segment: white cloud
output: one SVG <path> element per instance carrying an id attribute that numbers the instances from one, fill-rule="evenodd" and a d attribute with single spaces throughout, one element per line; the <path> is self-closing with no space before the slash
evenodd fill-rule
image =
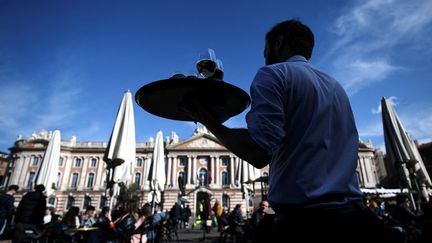
<path id="1" fill-rule="evenodd" d="M 392 102 L 396 102 L 396 104 L 400 104 L 397 109 L 396 112 L 404 128 L 410 135 L 414 140 L 417 140 L 421 143 L 432 142 L 432 109 L 429 105 L 421 104 L 405 104 L 403 105 L 399 103 L 399 99 L 395 98 L 390 100 Z M 384 147 L 384 140 L 382 120 L 381 119 L 377 120 L 370 121 L 370 123 L 358 128 L 360 138 L 367 141 L 370 137 L 374 142 L 375 146 Z"/>
<path id="2" fill-rule="evenodd" d="M 9 147 L 13 145 L 14 138 L 19 135 L 30 136 L 31 132 L 43 129 L 48 130 L 70 128 L 76 125 L 78 115 L 84 111 L 78 107 L 83 104 L 80 98 L 81 90 L 78 86 L 75 78 L 66 70 L 59 75 L 50 79 L 47 83 L 35 82 L 31 85 L 20 80 L 13 80 L 14 73 L 9 72 L 1 78 L 0 90 L 0 134 L 2 138 L 0 142 L 0 150 L 4 151 L 6 147 Z"/>
<path id="3" fill-rule="evenodd" d="M 406 130 L 410 134 L 412 138 L 421 142 L 432 142 L 432 107 L 425 105 L 416 105 L 414 106 L 409 106 L 404 109 L 400 111 L 400 119 Z"/>
<path id="4" fill-rule="evenodd" d="M 388 98 L 385 99 L 389 100 L 390 104 L 394 107 L 398 106 L 399 102 L 397 101 L 399 100 L 398 97 L 392 96 Z M 378 108 L 372 108 L 371 110 L 372 114 L 381 114 L 382 111 L 381 102 L 380 102 L 377 107 Z"/>
<path id="5" fill-rule="evenodd" d="M 359 135 L 361 138 L 366 140 L 373 137 L 382 137 L 383 135 L 383 126 L 381 121 L 377 122 L 373 122 L 369 124 L 368 124 L 364 127 L 358 129 L 359 131 Z"/>
<path id="6" fill-rule="evenodd" d="M 34 90 L 31 86 L 26 85 L 19 82 L 14 83 L 8 82 L 9 83 L 4 82 L 0 87 L 1 92 L 0 95 L 0 133 L 7 133 L 12 130 L 19 128 L 26 118 L 27 119 L 29 118 L 25 115 L 32 111 L 31 110 L 32 105 L 36 102 L 38 97 Z"/>
<path id="7" fill-rule="evenodd" d="M 333 23 L 331 31 L 337 35 L 337 39 L 321 62 L 330 62 L 333 67 L 332 73 L 340 80 L 351 96 L 363 88 L 384 80 L 394 73 L 405 69 L 392 58 L 399 51 L 398 46 L 405 45 L 406 48 L 414 48 L 423 51 L 419 54 L 430 53 L 430 49 L 432 30 L 432 8 L 432 1 L 428 0 L 405 1 L 401 0 L 371 0 L 367 1 L 359 1 L 359 5 L 354 6 L 351 10 L 346 11 Z"/>

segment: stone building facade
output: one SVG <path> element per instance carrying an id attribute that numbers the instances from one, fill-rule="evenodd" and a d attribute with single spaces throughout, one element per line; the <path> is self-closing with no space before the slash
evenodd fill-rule
<path id="1" fill-rule="evenodd" d="M 179 183 L 184 182 L 186 195 L 181 199 L 187 202 L 195 214 L 198 203 L 203 197 L 210 197 L 212 206 L 217 198 L 224 206 L 232 208 L 237 204 L 246 204 L 239 179 L 239 165 L 242 160 L 229 151 L 211 134 L 203 127 L 196 129 L 194 133 L 189 139 L 181 140 L 174 132 L 164 142 L 165 166 L 167 178 L 166 188 L 162 195 L 164 208 L 169 209 L 180 198 L 180 190 Z M 92 205 L 99 209 L 108 203 L 109 197 L 106 190 L 106 166 L 103 157 L 108 142 L 80 142 L 73 136 L 70 140 L 62 140 L 59 164 L 58 179 L 56 187 L 55 197 L 48 198 L 49 203 L 55 206 L 59 212 L 64 212 L 72 205 L 85 209 L 88 205 Z M 16 201 L 19 201 L 22 195 L 34 187 L 34 180 L 42 161 L 51 133 L 44 130 L 25 139 L 18 137 L 7 156 L 8 165 L 4 173 L 3 181 L 0 181 L 0 186 L 4 188 L 12 184 L 21 186 Z M 360 142 L 357 172 L 361 188 L 374 188 L 387 176 L 382 154 L 369 143 Z M 133 164 L 132 183 L 139 185 L 141 192 L 141 204 L 149 200 L 150 188 L 148 178 L 155 143 L 151 137 L 147 142 L 136 144 L 136 159 Z M 267 176 L 269 172 L 267 167 L 255 170 L 256 177 Z M 261 198 L 262 183 L 255 183 L 255 197 Z M 248 206 L 253 208 L 251 201 Z"/>

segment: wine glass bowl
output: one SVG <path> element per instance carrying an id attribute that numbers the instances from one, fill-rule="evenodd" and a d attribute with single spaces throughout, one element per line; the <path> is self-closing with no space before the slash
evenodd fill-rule
<path id="1" fill-rule="evenodd" d="M 213 49 L 208 48 L 206 51 L 204 51 L 199 54 L 199 58 L 196 65 L 198 72 L 199 76 L 203 78 L 209 78 L 215 73 L 217 66 L 216 61 L 215 54 Z"/>

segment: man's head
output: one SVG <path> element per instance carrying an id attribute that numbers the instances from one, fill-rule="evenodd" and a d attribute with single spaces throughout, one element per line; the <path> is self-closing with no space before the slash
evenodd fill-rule
<path id="1" fill-rule="evenodd" d="M 8 190 L 9 194 L 13 194 L 12 195 L 16 193 L 17 193 L 18 189 L 19 191 L 19 186 L 15 185 L 10 185 L 8 188 Z"/>
<path id="2" fill-rule="evenodd" d="M 308 60 L 311 58 L 314 45 L 314 36 L 310 28 L 299 21 L 294 19 L 292 19 L 280 23 L 274 26 L 266 35 L 266 44 L 264 54 L 265 59 L 267 65 L 273 64 L 285 61 L 290 57 L 295 55 L 299 55 L 303 56 Z"/>
<path id="3" fill-rule="evenodd" d="M 35 191 L 39 192 L 43 192 L 45 190 L 45 186 L 41 184 L 39 184 L 35 186 Z"/>
<path id="4" fill-rule="evenodd" d="M 95 211 L 95 207 L 90 205 L 90 207 L 89 205 L 86 209 L 86 214 L 90 216 L 93 216 Z"/>
<path id="5" fill-rule="evenodd" d="M 268 210 L 269 206 L 269 202 L 265 200 L 264 200 L 260 202 L 259 206 L 259 210 L 262 212 L 266 212 Z"/>

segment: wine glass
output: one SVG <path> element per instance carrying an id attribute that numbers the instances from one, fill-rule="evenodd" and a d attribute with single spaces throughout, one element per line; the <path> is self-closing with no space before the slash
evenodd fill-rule
<path id="1" fill-rule="evenodd" d="M 212 76 L 215 72 L 216 68 L 216 62 L 215 53 L 213 49 L 208 48 L 205 52 L 200 52 L 199 57 L 199 59 L 196 65 L 200 77 L 204 78 L 208 78 Z"/>

